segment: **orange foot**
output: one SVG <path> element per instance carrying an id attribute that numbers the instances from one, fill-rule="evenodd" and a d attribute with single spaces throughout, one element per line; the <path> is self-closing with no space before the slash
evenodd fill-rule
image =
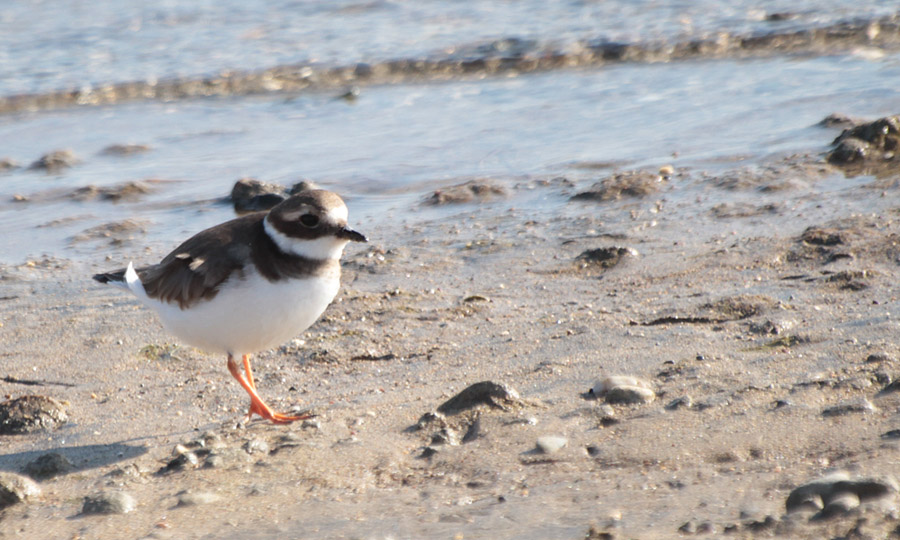
<path id="1" fill-rule="evenodd" d="M 308 414 L 297 416 L 287 415 L 275 412 L 262 401 L 254 401 L 251 396 L 251 404 L 245 419 L 249 421 L 254 413 L 276 424 L 288 424 L 298 420 L 308 419 L 312 416 Z"/>
<path id="2" fill-rule="evenodd" d="M 310 418 L 312 415 L 307 414 L 298 416 L 292 416 L 274 412 L 257 394 L 248 355 L 244 355 L 242 358 L 247 377 L 245 378 L 241 373 L 237 363 L 230 353 L 228 356 L 228 369 L 232 375 L 251 397 L 251 403 L 245 421 L 249 420 L 254 413 L 276 424 L 288 424 L 295 421 Z"/>

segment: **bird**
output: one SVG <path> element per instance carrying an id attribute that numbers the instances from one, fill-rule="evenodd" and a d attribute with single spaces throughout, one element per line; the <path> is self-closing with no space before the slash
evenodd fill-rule
<path id="1" fill-rule="evenodd" d="M 318 319 L 337 294 L 340 283 L 340 258 L 348 242 L 367 242 L 366 236 L 348 227 L 348 210 L 342 198 L 329 190 L 303 190 L 268 210 L 242 216 L 201 231 L 184 242 L 155 264 L 135 269 L 131 261 L 126 268 L 94 275 L 94 280 L 126 289 L 157 314 L 165 329 L 185 343 L 208 352 L 227 355 L 227 369 L 249 395 L 251 401 L 245 422 L 255 414 L 275 424 L 287 424 L 311 416 L 276 413 L 263 400 L 257 392 L 250 361 L 251 355 L 284 343 L 309 327 Z M 236 358 L 241 358 L 244 370 L 242 374 Z"/>

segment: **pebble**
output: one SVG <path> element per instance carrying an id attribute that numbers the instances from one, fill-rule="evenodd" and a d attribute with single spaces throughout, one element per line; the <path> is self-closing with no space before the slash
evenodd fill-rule
<path id="1" fill-rule="evenodd" d="M 498 186 L 482 181 L 475 181 L 473 180 L 462 184 L 451 186 L 434 191 L 431 196 L 423 202 L 428 205 L 437 205 L 458 204 L 476 202 L 480 202 L 497 197 L 506 197 L 507 191 L 502 187 Z"/>
<path id="2" fill-rule="evenodd" d="M 460 444 L 460 437 L 456 431 L 448 427 L 443 427 L 432 435 L 431 440 L 431 445 L 440 445 L 445 444 L 453 446 Z"/>
<path id="3" fill-rule="evenodd" d="M 41 491 L 38 485 L 31 479 L 14 473 L 6 472 L 0 472 L 0 509 L 41 496 Z"/>
<path id="4" fill-rule="evenodd" d="M 425 446 L 422 450 L 418 457 L 423 459 L 432 457 L 439 452 L 437 449 L 431 446 Z"/>
<path id="5" fill-rule="evenodd" d="M 14 160 L 8 157 L 6 158 L 0 158 L 0 171 L 8 171 L 19 168 L 20 164 Z"/>
<path id="6" fill-rule="evenodd" d="M 656 192 L 660 189 L 664 177 L 656 172 L 637 170 L 631 170 L 613 174 L 592 185 L 587 191 L 581 192 L 571 197 L 571 200 L 582 200 L 605 201 L 616 200 L 625 197 L 633 197 L 637 198 L 646 196 Z"/>
<path id="7" fill-rule="evenodd" d="M 301 424 L 301 429 L 314 429 L 318 430 L 321 429 L 321 422 L 318 418 L 305 419 Z"/>
<path id="8" fill-rule="evenodd" d="M 825 518 L 846 514 L 860 505 L 860 499 L 858 495 L 850 491 L 834 493 L 820 513 L 820 517 Z"/>
<path id="9" fill-rule="evenodd" d="M 649 383 L 636 377 L 619 375 L 607 377 L 595 384 L 590 393 L 597 397 L 604 397 L 608 403 L 615 404 L 624 404 L 647 403 L 651 402 L 655 399 L 656 395 Z"/>
<path id="10" fill-rule="evenodd" d="M 877 352 L 871 354 L 867 356 L 866 361 L 868 363 L 893 363 L 893 357 L 888 354 L 884 352 Z"/>
<path id="11" fill-rule="evenodd" d="M 552 435 L 546 435 L 538 438 L 536 442 L 536 449 L 540 452 L 546 454 L 552 454 L 562 449 L 568 444 L 568 440 L 565 437 Z"/>
<path id="12" fill-rule="evenodd" d="M 149 151 L 151 149 L 148 145 L 128 143 L 129 144 L 113 144 L 106 147 L 101 151 L 101 154 L 123 156 L 141 153 Z"/>
<path id="13" fill-rule="evenodd" d="M 82 509 L 82 514 L 124 514 L 133 511 L 136 507 L 136 501 L 129 493 L 118 491 L 108 491 L 85 497 Z"/>
<path id="14" fill-rule="evenodd" d="M 278 441 L 281 446 L 297 446 L 303 442 L 303 438 L 298 434 L 294 432 L 287 432 L 279 437 Z"/>
<path id="15" fill-rule="evenodd" d="M 61 454 L 53 452 L 42 455 L 27 464 L 23 471 L 31 477 L 39 480 L 50 478 L 70 472 L 74 467 L 71 461 Z"/>
<path id="16" fill-rule="evenodd" d="M 452 415 L 482 405 L 505 410 L 509 407 L 520 403 L 519 393 L 514 389 L 505 384 L 488 381 L 483 381 L 471 385 L 438 407 L 437 412 L 446 415 Z"/>
<path id="17" fill-rule="evenodd" d="M 270 451 L 270 447 L 268 443 L 261 439 L 255 438 L 245 442 L 243 446 L 244 450 L 249 454 L 259 453 L 262 454 L 268 454 Z"/>
<path id="18" fill-rule="evenodd" d="M 80 162 L 76 155 L 70 150 L 56 150 L 46 154 L 30 165 L 29 169 L 42 169 L 48 172 L 57 172 L 62 169 L 70 167 Z"/>
<path id="19" fill-rule="evenodd" d="M 612 246 L 587 250 L 583 252 L 574 259 L 580 268 L 597 267 L 604 269 L 611 269 L 630 257 L 634 258 L 638 256 L 638 252 L 632 248 Z"/>
<path id="20" fill-rule="evenodd" d="M 840 416 L 853 413 L 870 413 L 878 410 L 867 399 L 863 398 L 846 401 L 830 407 L 825 408 L 822 412 L 822 415 L 827 417 L 836 416 Z"/>
<path id="21" fill-rule="evenodd" d="M 806 511 L 817 512 L 812 519 L 829 517 L 847 512 L 857 507 L 862 502 L 895 498 L 900 488 L 892 477 L 860 477 L 852 478 L 846 471 L 838 471 L 800 486 L 791 491 L 785 503 L 787 513 Z"/>
<path id="22" fill-rule="evenodd" d="M 68 417 L 63 403 L 53 398 L 36 395 L 27 395 L 0 403 L 0 434 L 21 434 L 46 429 L 53 429 L 66 422 Z"/>
<path id="23" fill-rule="evenodd" d="M 178 506 L 190 506 L 203 505 L 217 502 L 221 500 L 221 496 L 215 493 L 209 492 L 182 492 L 178 497 Z"/>
<path id="24" fill-rule="evenodd" d="M 693 399 L 689 396 L 682 396 L 671 401 L 664 407 L 668 410 L 676 410 L 686 408 L 691 408 L 693 405 Z"/>
<path id="25" fill-rule="evenodd" d="M 225 463 L 225 458 L 221 454 L 215 453 L 211 453 L 206 459 L 204 463 L 204 468 L 221 468 Z"/>
<path id="26" fill-rule="evenodd" d="M 199 462 L 198 456 L 193 451 L 183 451 L 185 452 L 179 453 L 172 459 L 161 469 L 160 468 L 159 473 L 163 473 L 181 470 L 188 468 L 192 468 L 197 466 Z"/>
<path id="27" fill-rule="evenodd" d="M 230 197 L 236 213 L 244 213 L 270 209 L 285 199 L 289 196 L 287 188 L 278 184 L 264 182 L 251 178 L 242 178 L 234 184 Z"/>

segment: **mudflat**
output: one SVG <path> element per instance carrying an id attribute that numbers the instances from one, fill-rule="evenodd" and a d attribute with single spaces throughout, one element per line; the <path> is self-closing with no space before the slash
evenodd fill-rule
<path id="1" fill-rule="evenodd" d="M 25 538 L 658 538 L 735 533 L 740 537 L 826 538 L 854 533 L 883 537 L 897 529 L 897 484 L 891 476 L 900 453 L 896 287 L 900 252 L 896 181 L 888 174 L 850 179 L 820 156 L 794 156 L 755 167 L 727 166 L 713 172 L 668 168 L 622 173 L 587 164 L 580 178 L 497 178 L 484 187 L 422 194 L 420 206 L 403 219 L 364 224 L 350 220 L 371 242 L 346 248 L 341 292 L 319 322 L 285 346 L 254 357 L 259 392 L 277 411 L 310 410 L 316 417 L 284 427 L 259 420 L 240 426 L 248 398 L 225 371 L 225 359 L 174 344 L 150 312 L 125 293 L 92 283 L 90 274 L 128 261 L 82 262 L 49 258 L 0 268 L 0 343 L 6 400 L 31 395 L 53 398 L 37 405 L 65 409 L 66 423 L 52 416 L 42 428 L 0 435 L 0 470 L 35 478 L 35 486 L 0 514 L 0 537 Z M 147 252 L 145 263 L 165 253 Z"/>

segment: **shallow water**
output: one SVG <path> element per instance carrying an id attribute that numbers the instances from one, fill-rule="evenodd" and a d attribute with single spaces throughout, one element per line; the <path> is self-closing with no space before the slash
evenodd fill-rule
<path id="1" fill-rule="evenodd" d="M 0 95 L 41 92 L 117 82 L 209 74 L 223 70 L 264 68 L 282 64 L 314 62 L 344 64 L 469 51 L 494 40 L 512 38 L 564 45 L 581 38 L 631 42 L 708 36 L 720 31 L 757 33 L 807 28 L 844 20 L 881 17 L 897 11 L 893 3 L 874 0 L 783 0 L 722 2 L 713 0 L 686 2 L 679 0 L 602 1 L 538 0 L 463 2 L 392 0 L 352 0 L 299 2 L 292 0 L 234 0 L 190 2 L 161 1 L 149 3 L 136 1 L 66 1 L 10 2 L 0 14 Z"/>
<path id="2" fill-rule="evenodd" d="M 0 186 L 0 232 L 6 239 L 0 259 L 8 264 L 43 255 L 97 260 L 115 248 L 107 238 L 73 243 L 73 237 L 94 226 L 132 218 L 139 223 L 133 240 L 120 246 L 126 257 L 139 257 L 146 244 L 165 250 L 181 238 L 234 216 L 229 205 L 214 202 L 228 194 L 235 180 L 247 176 L 288 185 L 304 177 L 341 192 L 349 201 L 353 221 L 369 231 L 383 218 L 405 219 L 420 211 L 417 204 L 430 189 L 474 178 L 514 179 L 563 175 L 584 187 L 605 173 L 582 165 L 610 163 L 624 169 L 669 165 L 716 171 L 780 154 L 823 150 L 838 132 L 814 125 L 835 110 L 866 118 L 894 113 L 900 105 L 900 55 L 875 58 L 846 55 L 802 59 L 728 60 L 616 66 L 598 70 L 566 70 L 509 78 L 365 88 L 352 103 L 327 95 L 279 96 L 207 99 L 165 103 L 153 102 L 13 115 L 0 118 L 0 133 L 6 155 L 26 165 L 48 151 L 70 147 L 83 162 L 56 175 L 22 168 L 4 174 Z M 152 193 L 135 202 L 77 201 L 68 195 L 86 185 L 109 186 L 135 180 L 151 180 Z M 109 144 L 146 143 L 150 151 L 125 157 L 100 154 Z M 675 200 L 692 195 L 675 185 L 666 195 Z M 28 202 L 10 202 L 14 194 L 26 195 Z M 747 197 L 739 192 L 724 197 Z"/>

